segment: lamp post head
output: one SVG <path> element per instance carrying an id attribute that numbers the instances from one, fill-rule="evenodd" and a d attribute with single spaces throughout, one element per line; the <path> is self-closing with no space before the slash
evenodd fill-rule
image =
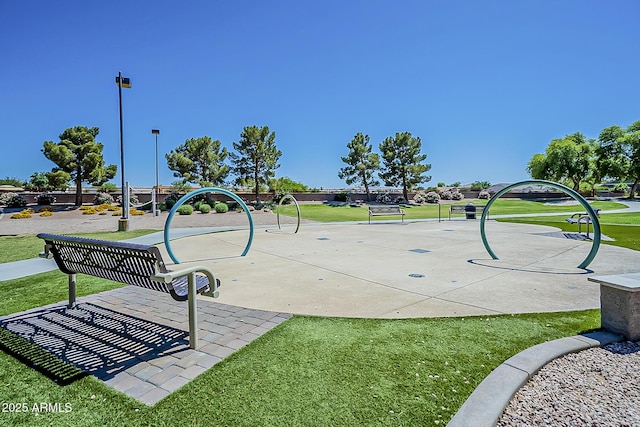
<path id="1" fill-rule="evenodd" d="M 156 135 L 160 134 L 160 130 L 156 129 L 152 129 L 151 132 L 151 133 Z"/>
<path id="2" fill-rule="evenodd" d="M 116 84 L 121 87 L 124 88 L 131 88 L 131 83 L 130 78 L 117 76 L 116 75 L 115 80 Z"/>

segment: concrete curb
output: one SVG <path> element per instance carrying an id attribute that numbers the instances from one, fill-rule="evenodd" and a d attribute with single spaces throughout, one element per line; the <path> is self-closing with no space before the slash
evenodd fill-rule
<path id="1" fill-rule="evenodd" d="M 530 378 L 534 376 L 538 370 L 551 361 L 568 354 L 594 347 L 598 347 L 624 340 L 621 336 L 607 332 L 595 332 L 581 335 L 559 339 L 536 345 L 517 354 L 507 360 L 499 366 L 486 377 L 469 397 L 447 425 L 447 427 L 494 427 L 505 408 L 520 388 L 528 382 Z"/>

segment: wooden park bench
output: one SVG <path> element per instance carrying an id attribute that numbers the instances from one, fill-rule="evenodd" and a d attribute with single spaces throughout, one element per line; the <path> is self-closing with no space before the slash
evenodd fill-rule
<path id="1" fill-rule="evenodd" d="M 158 248 L 154 246 L 90 239 L 70 236 L 41 233 L 36 236 L 45 241 L 45 249 L 41 256 L 54 259 L 59 269 L 69 276 L 69 309 L 76 305 L 76 274 L 80 273 L 168 293 L 177 301 L 188 301 L 190 344 L 191 348 L 196 349 L 198 338 L 197 332 L 196 293 L 217 297 L 220 283 L 208 267 L 196 266 L 170 272 L 166 267 Z"/>
<path id="2" fill-rule="evenodd" d="M 454 214 L 467 214 L 467 205 L 452 205 L 454 204 L 450 205 L 449 214 L 449 220 L 451 220 L 451 215 Z M 483 211 L 484 211 L 485 205 L 473 205 L 475 208 L 475 213 L 477 215 L 482 215 Z"/>
<path id="3" fill-rule="evenodd" d="M 371 216 L 384 216 L 401 215 L 403 223 L 405 213 L 407 212 L 398 205 L 377 205 L 373 206 L 369 206 L 369 225 L 371 222 Z"/>
<path id="4" fill-rule="evenodd" d="M 586 235 L 588 239 L 590 233 L 590 229 L 591 219 L 588 213 L 585 212 L 581 213 L 575 213 L 565 220 L 571 224 L 578 224 L 578 233 L 582 233 L 581 232 L 582 223 L 586 225 Z M 595 212 L 599 218 L 600 209 L 596 209 Z"/>

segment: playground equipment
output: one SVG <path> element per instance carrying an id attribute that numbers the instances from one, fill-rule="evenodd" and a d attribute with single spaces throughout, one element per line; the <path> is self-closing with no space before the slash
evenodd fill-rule
<path id="1" fill-rule="evenodd" d="M 487 240 L 485 230 L 485 221 L 492 204 L 501 196 L 512 189 L 525 185 L 541 185 L 548 186 L 566 193 L 580 203 L 585 210 L 590 219 L 590 221 L 593 226 L 593 241 L 591 250 L 583 262 L 578 265 L 578 268 L 585 269 L 594 259 L 598 251 L 601 240 L 601 230 L 598 217 L 595 211 L 586 200 L 577 192 L 570 188 L 558 183 L 544 180 L 526 180 L 508 186 L 496 193 L 488 202 L 483 211 L 480 223 L 480 230 L 483 243 L 490 256 L 495 260 L 499 259 L 490 246 Z"/>
<path id="2" fill-rule="evenodd" d="M 301 215 L 300 208 L 298 203 L 294 196 L 290 194 L 286 194 L 280 199 L 277 212 L 277 219 L 278 229 L 281 229 L 280 220 L 280 208 L 285 200 L 287 199 L 291 199 L 295 205 L 297 212 L 297 223 L 296 228 L 294 232 L 294 234 L 298 232 L 300 227 Z"/>
<path id="3" fill-rule="evenodd" d="M 197 195 L 205 193 L 216 193 L 223 194 L 235 200 L 247 215 L 249 223 L 249 229 L 250 231 L 248 241 L 241 255 L 244 256 L 248 253 L 252 243 L 254 232 L 254 226 L 252 217 L 246 204 L 236 194 L 224 189 L 213 187 L 207 187 L 195 190 L 188 193 L 179 199 L 175 204 L 170 211 L 164 226 L 164 240 L 165 246 L 170 257 L 177 264 L 181 263 L 174 253 L 171 247 L 170 236 L 170 227 L 173 217 L 180 206 L 190 199 Z"/>

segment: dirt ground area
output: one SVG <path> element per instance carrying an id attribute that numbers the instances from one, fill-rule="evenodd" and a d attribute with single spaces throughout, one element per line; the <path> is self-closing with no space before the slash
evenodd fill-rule
<path id="1" fill-rule="evenodd" d="M 32 214 L 32 218 L 18 219 L 12 219 L 11 215 L 23 209 L 11 208 L 0 209 L 0 236 L 27 234 L 36 234 L 41 232 L 60 233 L 71 233 L 105 231 L 117 231 L 120 215 L 113 216 L 111 211 L 104 215 L 95 214 L 87 215 L 75 206 L 56 206 L 52 216 L 42 216 L 38 213 Z M 247 215 L 242 211 L 231 211 L 223 214 L 217 213 L 203 214 L 195 211 L 192 215 L 174 215 L 171 224 L 171 228 L 208 227 L 229 227 L 248 225 Z M 153 216 L 150 212 L 143 215 L 129 215 L 129 230 L 146 229 L 163 230 L 168 217 L 168 212 L 161 212 L 159 216 Z M 277 226 L 277 215 L 270 211 L 256 211 L 250 212 L 255 226 Z M 296 223 L 296 218 L 281 216 L 280 220 L 282 224 Z M 33 209 L 37 212 L 39 207 L 35 206 Z"/>

